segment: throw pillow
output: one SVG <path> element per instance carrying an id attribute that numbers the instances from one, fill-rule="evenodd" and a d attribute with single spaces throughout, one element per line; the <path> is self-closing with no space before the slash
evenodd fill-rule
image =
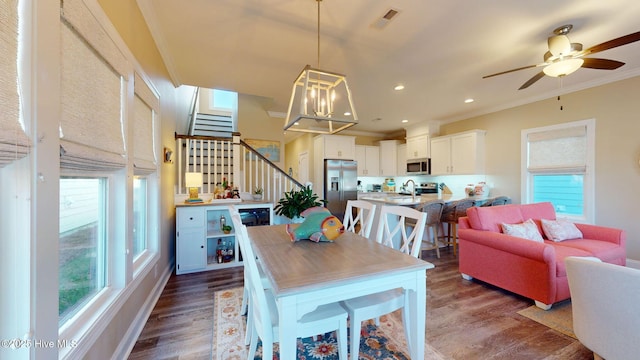
<path id="1" fill-rule="evenodd" d="M 541 219 L 542 227 L 545 234 L 547 238 L 556 242 L 559 242 L 564 240 L 582 238 L 583 236 L 579 229 L 575 225 L 575 224 L 567 220 L 561 219 L 555 221 L 551 220 Z"/>
<path id="2" fill-rule="evenodd" d="M 529 219 L 524 222 L 520 224 L 501 224 L 504 234 L 538 242 L 544 242 L 536 224 L 532 219 Z"/>

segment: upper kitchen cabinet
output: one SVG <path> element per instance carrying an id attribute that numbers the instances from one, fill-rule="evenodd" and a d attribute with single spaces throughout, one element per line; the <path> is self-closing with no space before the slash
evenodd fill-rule
<path id="1" fill-rule="evenodd" d="M 379 158 L 380 176 L 395 176 L 399 175 L 397 172 L 397 156 L 399 141 L 395 140 L 384 140 L 379 142 L 379 146 L 380 154 Z"/>
<path id="2" fill-rule="evenodd" d="M 408 145 L 404 144 L 399 144 L 397 147 L 397 159 L 396 168 L 397 166 L 396 176 L 406 176 L 407 151 L 406 149 Z"/>
<path id="3" fill-rule="evenodd" d="M 474 174 L 480 174 L 484 173 L 485 159 L 485 130 L 472 130 L 461 133 L 433 138 L 431 141 L 431 175 L 451 175 Z"/>
<path id="4" fill-rule="evenodd" d="M 430 143 L 428 134 L 424 134 L 422 135 L 412 136 L 406 138 L 406 144 L 407 160 L 430 158 Z"/>
<path id="5" fill-rule="evenodd" d="M 323 159 L 334 159 L 355 160 L 356 156 L 355 141 L 355 137 L 351 136 L 331 135 L 321 135 L 314 138 L 314 151 L 320 151 L 315 154 L 321 154 Z"/>
<path id="6" fill-rule="evenodd" d="M 375 146 L 361 145 L 355 145 L 356 151 L 357 170 L 358 176 L 380 176 L 380 154 L 379 147 Z"/>

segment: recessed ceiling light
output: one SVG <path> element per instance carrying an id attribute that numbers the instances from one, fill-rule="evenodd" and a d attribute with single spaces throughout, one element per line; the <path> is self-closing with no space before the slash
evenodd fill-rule
<path id="1" fill-rule="evenodd" d="M 351 114 L 351 112 L 346 112 L 345 111 L 344 116 L 350 116 Z"/>
<path id="2" fill-rule="evenodd" d="M 404 89 L 404 85 L 400 84 L 399 84 L 395 86 L 394 89 L 395 90 L 397 91 L 402 90 Z"/>
<path id="3" fill-rule="evenodd" d="M 464 102 L 466 103 L 470 103 L 474 102 L 474 99 L 472 98 L 467 98 L 469 99 L 465 99 Z"/>
<path id="4" fill-rule="evenodd" d="M 405 123 L 406 123 L 410 120 L 404 119 L 400 122 Z"/>
<path id="5" fill-rule="evenodd" d="M 295 122 L 294 125 L 299 125 L 299 122 Z"/>

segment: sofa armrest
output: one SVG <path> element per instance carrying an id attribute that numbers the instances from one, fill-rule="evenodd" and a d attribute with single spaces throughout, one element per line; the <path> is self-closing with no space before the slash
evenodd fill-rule
<path id="1" fill-rule="evenodd" d="M 500 233 L 471 229 L 458 229 L 458 236 L 460 240 L 473 242 L 485 246 L 489 247 L 519 256 L 546 263 L 555 263 L 555 251 L 553 247 L 545 244 Z"/>
<path id="2" fill-rule="evenodd" d="M 620 246 L 625 246 L 626 238 L 626 232 L 623 230 L 614 228 L 588 224 L 579 223 L 575 223 L 576 227 L 581 231 L 584 239 L 599 240 L 609 242 L 616 244 Z"/>

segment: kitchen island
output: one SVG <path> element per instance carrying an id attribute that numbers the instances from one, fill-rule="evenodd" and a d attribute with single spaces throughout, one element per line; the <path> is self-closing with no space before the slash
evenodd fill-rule
<path id="1" fill-rule="evenodd" d="M 440 193 L 436 194 L 425 194 L 413 196 L 409 195 L 402 195 L 395 193 L 371 193 L 371 196 L 368 193 L 359 195 L 359 199 L 376 203 L 376 205 L 395 205 L 417 207 L 422 204 L 424 204 L 432 201 L 441 200 L 448 204 L 464 199 L 472 198 L 480 202 L 485 202 L 488 198 L 487 196 L 480 196 L 468 197 L 465 193 L 445 194 Z"/>
<path id="2" fill-rule="evenodd" d="M 360 200 L 368 201 L 376 205 L 376 206 L 370 238 L 375 239 L 377 235 L 378 227 L 380 220 L 380 213 L 382 206 L 408 206 L 414 208 L 418 208 L 422 205 L 434 201 L 441 200 L 445 202 L 445 208 L 451 206 L 457 201 L 465 199 L 472 198 L 480 203 L 484 203 L 489 197 L 485 196 L 476 196 L 470 197 L 463 193 L 449 194 L 424 194 L 415 196 L 407 195 L 403 195 L 395 193 L 386 193 L 374 192 L 369 195 L 364 193 L 359 195 Z M 401 239 L 399 234 L 394 237 L 394 243 L 397 247 Z M 392 220 L 389 225 L 392 227 L 395 226 Z"/>

